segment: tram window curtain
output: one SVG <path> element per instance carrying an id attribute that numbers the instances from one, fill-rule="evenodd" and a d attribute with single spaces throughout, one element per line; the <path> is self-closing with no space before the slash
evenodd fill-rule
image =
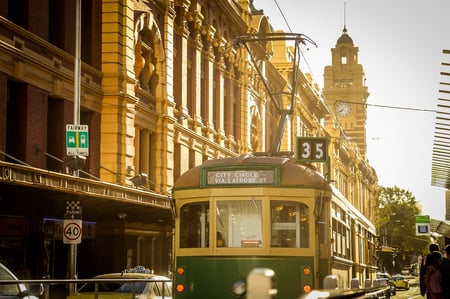
<path id="1" fill-rule="evenodd" d="M 187 204 L 181 207 L 180 214 L 180 248 L 202 248 L 209 247 L 209 202 L 201 202 L 197 203 Z"/>
<path id="2" fill-rule="evenodd" d="M 249 200 L 217 201 L 216 219 L 217 237 L 216 243 L 217 247 L 262 247 L 262 224 L 261 207 L 262 205 L 260 200 Z"/>

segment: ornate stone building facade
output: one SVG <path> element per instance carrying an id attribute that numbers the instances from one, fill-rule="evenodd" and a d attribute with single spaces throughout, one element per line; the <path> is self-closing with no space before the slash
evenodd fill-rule
<path id="1" fill-rule="evenodd" d="M 290 153 L 295 150 L 297 136 L 322 136 L 330 139 L 330 166 L 322 164 L 312 165 L 330 177 L 341 192 L 369 219 L 373 219 L 373 196 L 377 181 L 375 172 L 365 158 L 365 135 L 361 135 L 366 116 L 363 110 L 354 115 L 353 122 L 359 130 L 348 129 L 349 124 L 333 112 L 334 101 L 342 99 L 340 95 L 324 88 L 325 99 L 309 75 L 296 69 L 296 80 L 292 84 L 294 51 L 285 40 L 264 40 L 239 47 L 236 37 L 251 34 L 263 35 L 273 33 L 267 17 L 257 9 L 257 0 L 82 0 L 81 124 L 89 126 L 89 154 L 79 176 L 73 178 L 65 145 L 65 125 L 73 122 L 75 31 L 75 1 L 55 1 L 25 0 L 1 2 L 0 7 L 0 152 L 2 172 L 0 197 L 1 221 L 6 224 L 19 220 L 21 226 L 34 228 L 17 231 L 0 231 L 2 240 L 8 240 L 20 247 L 19 255 L 2 259 L 27 263 L 34 277 L 45 275 L 61 278 L 66 274 L 66 268 L 47 261 L 35 263 L 43 254 L 59 260 L 66 257 L 43 245 L 48 243 L 65 251 L 60 236 L 54 229 L 62 218 L 67 200 L 78 200 L 83 207 L 83 220 L 95 222 L 95 236 L 79 245 L 80 263 L 90 263 L 90 268 L 80 265 L 80 277 L 121 269 L 131 265 L 144 264 L 163 274 L 170 272 L 171 220 L 171 187 L 179 175 L 206 160 L 259 152 L 272 153 L 279 132 L 280 108 L 290 96 L 292 111 L 286 120 L 278 151 Z M 358 100 L 364 101 L 368 93 L 361 83 L 356 80 Z M 144 179 L 138 187 L 133 180 L 140 175 Z M 24 239 L 34 237 L 32 244 L 27 244 Z M 37 252 L 31 252 L 31 246 L 42 248 Z M 326 68 L 325 78 L 333 77 Z M 38 202 L 42 209 L 32 209 Z M 105 246 L 115 249 L 105 253 Z"/>

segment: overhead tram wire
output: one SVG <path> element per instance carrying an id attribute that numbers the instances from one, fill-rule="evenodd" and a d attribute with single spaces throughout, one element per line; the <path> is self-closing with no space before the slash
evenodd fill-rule
<path id="1" fill-rule="evenodd" d="M 308 61 L 305 56 L 303 50 L 300 48 L 305 45 L 304 44 L 300 44 L 299 47 L 299 52 L 300 54 L 303 58 L 305 62 L 307 68 L 312 77 L 315 82 L 318 82 L 315 77 L 311 67 L 310 66 Z M 290 32 L 291 33 L 293 33 L 293 31 L 283 11 L 277 1 L 278 0 L 274 0 L 274 2 L 278 9 L 286 25 Z"/>
<path id="2" fill-rule="evenodd" d="M 429 109 L 418 108 L 408 107 L 393 106 L 389 105 L 371 104 L 367 103 L 363 105 L 374 107 L 383 108 L 402 110 L 411 111 L 428 112 L 432 113 L 436 113 L 438 112 L 437 110 Z"/>
<path id="3" fill-rule="evenodd" d="M 250 58 L 252 63 L 260 78 L 272 102 L 280 113 L 280 118 L 278 128 L 272 148 L 270 152 L 275 153 L 279 152 L 283 132 L 287 117 L 293 113 L 296 90 L 296 85 L 299 68 L 299 58 L 297 58 L 297 51 L 301 52 L 299 45 L 308 42 L 317 47 L 315 42 L 304 34 L 272 32 L 273 33 L 259 34 L 246 34 L 234 37 L 234 45 L 237 47 L 244 46 Z M 260 68 L 260 65 L 253 56 L 251 50 L 246 43 L 258 42 L 277 41 L 279 40 L 287 41 L 288 40 L 295 42 L 293 64 L 293 70 L 291 86 L 291 105 L 287 110 L 279 105 L 282 104 L 277 102 L 264 77 Z"/>
<path id="4" fill-rule="evenodd" d="M 375 104 L 365 103 L 359 103 L 351 101 L 347 101 L 341 100 L 341 102 L 344 102 L 349 103 L 355 105 L 364 105 L 368 107 L 385 108 L 389 109 L 393 109 L 409 111 L 427 112 L 434 113 L 438 113 L 438 111 L 437 110 L 421 108 L 407 107 L 396 106 L 390 105 Z"/>
<path id="5" fill-rule="evenodd" d="M 274 2 L 278 9 L 288 28 L 290 32 L 290 33 L 294 33 L 293 32 L 282 10 L 277 1 L 278 0 L 274 0 Z"/>

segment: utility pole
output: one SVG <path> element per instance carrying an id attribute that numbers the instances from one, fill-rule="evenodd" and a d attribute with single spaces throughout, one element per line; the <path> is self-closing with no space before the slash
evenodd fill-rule
<path id="1" fill-rule="evenodd" d="M 75 40 L 75 51 L 74 74 L 74 100 L 73 98 L 74 106 L 74 125 L 80 125 L 80 97 L 81 57 L 81 0 L 76 0 L 76 9 L 75 13 L 76 17 Z M 70 266 L 69 273 L 70 279 L 77 279 L 77 243 L 70 243 Z M 69 290 L 70 294 L 74 294 L 76 290 L 76 284 L 70 284 Z M 79 177 L 79 169 L 74 170 L 74 176 Z"/>
<path id="2" fill-rule="evenodd" d="M 235 37 L 235 43 L 237 46 L 244 45 L 251 59 L 251 60 L 261 79 L 272 102 L 276 107 L 280 113 L 280 117 L 276 135 L 271 147 L 270 154 L 272 154 L 279 152 L 282 138 L 287 119 L 291 116 L 294 110 L 298 73 L 299 71 L 300 47 L 299 49 L 300 44 L 306 44 L 307 41 L 315 46 L 317 46 L 315 42 L 305 35 L 296 33 L 292 33 L 276 32 L 277 33 L 254 34 L 248 34 Z M 291 89 L 289 93 L 282 93 L 290 96 L 290 105 L 283 105 L 282 100 L 276 101 L 274 95 L 269 88 L 267 83 L 258 64 L 252 55 L 247 43 L 274 41 L 281 41 L 294 41 L 294 55 L 291 82 Z"/>

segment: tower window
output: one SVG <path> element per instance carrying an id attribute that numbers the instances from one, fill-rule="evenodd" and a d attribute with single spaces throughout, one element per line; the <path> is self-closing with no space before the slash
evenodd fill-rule
<path id="1" fill-rule="evenodd" d="M 347 64 L 347 56 L 346 55 L 342 55 L 341 58 L 341 63 L 343 64 Z"/>

